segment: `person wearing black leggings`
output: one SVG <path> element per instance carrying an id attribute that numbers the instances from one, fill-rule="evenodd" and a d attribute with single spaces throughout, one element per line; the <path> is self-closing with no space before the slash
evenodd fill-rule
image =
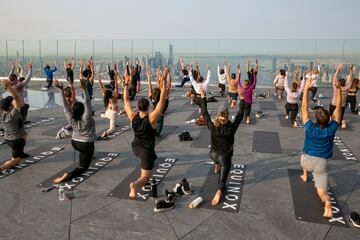
<path id="1" fill-rule="evenodd" d="M 244 103 L 242 100 L 240 103 L 240 108 L 235 118 L 234 122 L 229 121 L 229 112 L 227 107 L 222 105 L 218 108 L 214 123 L 212 120 L 207 110 L 207 102 L 205 94 L 205 91 L 202 87 L 201 92 L 201 97 L 200 104 L 201 110 L 206 122 L 206 124 L 209 129 L 211 133 L 211 149 L 209 154 L 211 159 L 215 162 L 215 172 L 219 173 L 219 177 L 217 189 L 216 193 L 212 201 L 212 205 L 215 206 L 219 204 L 223 192 L 224 192 L 226 183 L 230 170 L 232 162 L 233 149 L 234 141 L 234 136 L 243 118 L 244 114 Z"/>
<path id="2" fill-rule="evenodd" d="M 353 114 L 358 114 L 358 109 L 356 107 L 357 100 L 356 97 L 357 92 L 359 88 L 359 80 L 358 78 L 354 78 L 350 87 L 348 95 L 346 101 L 347 104 L 350 104 L 350 109 Z"/>
<path id="3" fill-rule="evenodd" d="M 84 94 L 85 98 L 85 105 L 81 102 L 77 101 L 71 107 L 67 101 L 66 101 L 63 90 L 63 85 L 57 81 L 55 81 L 55 85 L 60 89 L 60 93 L 63 100 L 65 116 L 68 122 L 72 127 L 73 131 L 72 136 L 72 140 L 71 142 L 74 149 L 79 152 L 79 165 L 74 169 L 71 172 L 63 174 L 62 176 L 53 180 L 54 183 L 59 183 L 64 181 L 68 181 L 72 179 L 80 176 L 87 171 L 90 165 L 95 149 L 94 142 L 96 138 L 95 127 L 95 122 L 92 116 L 91 100 L 88 92 L 85 88 L 85 84 L 80 77 L 80 86 Z"/>

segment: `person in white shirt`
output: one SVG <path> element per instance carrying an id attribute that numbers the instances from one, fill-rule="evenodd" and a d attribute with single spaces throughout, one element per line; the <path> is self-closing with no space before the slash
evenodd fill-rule
<path id="1" fill-rule="evenodd" d="M 317 68 L 314 69 L 305 76 L 307 80 L 308 79 L 311 78 L 313 80 L 312 83 L 311 88 L 310 86 L 309 90 L 311 93 L 311 100 L 313 101 L 317 101 L 317 99 L 315 98 L 317 90 L 317 84 L 319 77 L 320 69 L 320 65 L 317 65 Z"/>
<path id="2" fill-rule="evenodd" d="M 278 96 L 279 96 L 279 99 L 282 99 L 284 90 L 284 85 L 286 73 L 285 70 L 281 69 L 279 74 L 276 77 L 274 81 L 273 80 L 275 90 L 274 95 L 277 96 L 279 90 L 279 92 L 280 92 Z"/>
<path id="3" fill-rule="evenodd" d="M 223 96 L 225 92 L 225 87 L 227 79 L 226 75 L 227 67 L 226 63 L 225 61 L 224 69 L 220 69 L 220 65 L 219 63 L 217 69 L 218 79 L 219 83 L 218 84 L 218 88 L 219 86 L 221 96 Z"/>

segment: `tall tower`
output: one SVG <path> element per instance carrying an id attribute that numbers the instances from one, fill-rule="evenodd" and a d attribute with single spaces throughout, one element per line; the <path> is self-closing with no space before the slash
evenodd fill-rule
<path id="1" fill-rule="evenodd" d="M 276 73 L 276 57 L 274 57 L 272 61 L 272 73 Z"/>
<path id="2" fill-rule="evenodd" d="M 173 55 L 173 47 L 171 43 L 169 45 L 169 53 L 168 64 L 171 68 L 173 65 L 173 58 L 174 60 Z"/>

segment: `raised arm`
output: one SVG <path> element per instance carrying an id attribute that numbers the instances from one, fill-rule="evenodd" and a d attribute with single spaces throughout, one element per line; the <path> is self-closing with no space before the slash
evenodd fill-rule
<path id="1" fill-rule="evenodd" d="M 208 69 L 207 73 L 207 77 L 205 82 L 204 85 L 204 87 L 205 85 L 207 89 L 207 87 L 210 83 L 211 78 L 211 74 L 210 65 L 207 65 L 207 69 Z"/>
<path id="2" fill-rule="evenodd" d="M 148 96 L 151 97 L 153 93 L 152 84 L 152 74 L 151 70 L 149 70 L 147 71 L 148 87 Z"/>
<path id="3" fill-rule="evenodd" d="M 312 85 L 313 80 L 310 77 L 306 82 L 305 84 L 303 96 L 302 103 L 302 117 L 303 125 L 305 125 L 310 119 L 310 114 L 308 108 L 308 95 L 309 89 Z"/>
<path id="4" fill-rule="evenodd" d="M 14 74 L 16 66 L 14 62 L 12 65 L 12 67 L 10 73 L 8 74 L 8 78 L 10 78 L 10 75 Z"/>
<path id="5" fill-rule="evenodd" d="M 336 86 L 338 82 L 338 76 L 342 69 L 342 64 L 339 64 L 334 75 L 332 84 L 335 91 Z"/>
<path id="6" fill-rule="evenodd" d="M 201 96 L 201 100 L 200 104 L 201 112 L 202 115 L 205 119 L 206 124 L 209 130 L 212 131 L 214 128 L 214 124 L 211 119 L 207 109 L 207 104 L 206 93 L 203 87 L 204 86 L 201 86 L 200 91 Z"/>
<path id="7" fill-rule="evenodd" d="M 72 65 L 71 69 L 74 70 L 75 66 L 75 58 L 72 58 Z"/>
<path id="8" fill-rule="evenodd" d="M 67 58 L 65 58 L 63 65 L 64 70 L 66 70 L 67 66 Z"/>
<path id="9" fill-rule="evenodd" d="M 83 79 L 80 79 L 80 87 L 83 92 L 84 96 L 84 105 L 85 109 L 83 117 L 85 118 L 89 118 L 92 117 L 92 111 L 91 100 L 88 92 L 83 81 Z"/>
<path id="10" fill-rule="evenodd" d="M 249 89 L 252 90 L 255 88 L 257 81 L 257 74 L 254 74 L 254 80 L 252 84 L 250 85 Z"/>
<path id="11" fill-rule="evenodd" d="M 243 118 L 244 114 L 245 102 L 241 101 L 239 105 L 239 110 L 232 125 L 232 130 L 234 134 L 237 130 Z"/>
<path id="12" fill-rule="evenodd" d="M 4 88 L 8 91 L 9 95 L 13 97 L 13 103 L 15 108 L 19 111 L 21 110 L 21 100 L 17 93 L 16 92 L 11 86 L 11 82 L 10 84 L 9 80 L 2 80 L 2 84 Z"/>
<path id="13" fill-rule="evenodd" d="M 243 87 L 241 83 L 241 68 L 239 63 L 238 66 L 238 88 L 242 88 Z"/>
<path id="14" fill-rule="evenodd" d="M 229 63 L 227 68 L 226 71 L 226 76 L 227 80 L 229 83 L 230 85 L 230 79 L 231 81 L 230 74 L 231 64 Z"/>
<path id="15" fill-rule="evenodd" d="M 31 60 L 28 64 L 28 73 L 24 81 L 17 83 L 23 86 L 25 86 L 30 82 L 32 74 L 32 66 L 33 68 Z"/>
<path id="16" fill-rule="evenodd" d="M 113 97 L 117 98 L 116 99 L 117 102 L 118 94 L 118 85 L 119 75 L 116 63 L 114 66 L 115 77 L 114 75 L 114 88 Z"/>
<path id="17" fill-rule="evenodd" d="M 169 95 L 170 90 L 172 86 L 172 78 L 170 73 L 169 72 L 167 79 L 167 96 L 166 97 L 170 96 Z"/>
<path id="18" fill-rule="evenodd" d="M 71 98 L 72 102 L 75 102 L 76 98 L 76 94 L 74 86 L 72 82 L 71 81 L 69 85 L 70 85 L 71 94 Z"/>
<path id="19" fill-rule="evenodd" d="M 336 107 L 333 113 L 332 118 L 334 120 L 339 124 L 341 124 L 341 118 L 342 100 L 342 91 L 340 85 L 337 83 L 336 82 L 334 91 L 337 91 L 336 98 Z"/>
<path id="20" fill-rule="evenodd" d="M 294 73 L 294 82 L 295 82 L 299 84 L 297 76 L 298 76 L 298 67 L 297 65 Z"/>
<path id="21" fill-rule="evenodd" d="M 351 65 L 350 63 L 349 73 L 347 77 L 347 80 L 346 84 L 348 89 L 350 89 L 352 84 L 353 68 L 354 68 L 352 63 Z"/>
<path id="22" fill-rule="evenodd" d="M 285 80 L 284 83 L 284 87 L 286 92 L 289 93 L 290 91 L 288 80 L 288 72 L 286 72 Z"/>
<path id="23" fill-rule="evenodd" d="M 66 99 L 64 95 L 63 88 L 63 84 L 59 82 L 59 81 L 55 79 L 55 85 L 58 89 L 59 88 L 61 98 L 63 103 L 64 109 L 64 113 L 66 118 L 69 123 L 71 119 L 72 117 L 72 116 L 70 108 L 71 108 L 68 101 Z"/>
<path id="24" fill-rule="evenodd" d="M 79 67 L 79 79 L 82 80 L 83 78 L 82 71 L 83 73 L 83 64 L 84 64 L 83 60 L 80 60 Z"/>
<path id="25" fill-rule="evenodd" d="M 259 66 L 259 61 L 260 60 L 256 59 L 256 65 L 254 71 L 254 72 L 258 72 Z"/>
<path id="26" fill-rule="evenodd" d="M 94 74 L 95 76 L 94 67 L 94 63 L 92 57 L 90 59 L 90 65 L 91 75 L 89 79 L 92 85 L 93 85 L 94 81 Z"/>
<path id="27" fill-rule="evenodd" d="M 105 89 L 100 78 L 100 74 L 99 76 L 99 79 L 98 80 L 101 92 L 101 93 L 104 98 L 105 94 Z"/>
<path id="28" fill-rule="evenodd" d="M 166 80 L 168 76 L 168 74 L 170 74 L 169 68 L 165 68 L 160 80 L 162 82 L 161 86 L 161 90 L 160 99 L 154 110 L 149 114 L 149 118 L 151 126 L 154 128 L 156 127 L 157 120 L 162 113 L 164 105 L 165 105 L 166 97 L 168 94 L 167 88 L 166 85 Z"/>
<path id="29" fill-rule="evenodd" d="M 182 58 L 181 60 L 180 58 L 180 64 L 181 70 L 185 70 L 185 65 Z"/>
<path id="30" fill-rule="evenodd" d="M 128 87 L 131 81 L 131 78 L 129 69 L 129 65 L 127 64 L 124 76 L 125 78 L 125 83 L 123 87 L 124 91 L 123 91 L 124 109 L 130 122 L 132 122 L 133 119 L 135 115 L 135 113 L 132 108 L 131 103 L 130 104 L 128 93 L 129 95 L 129 91 Z"/>

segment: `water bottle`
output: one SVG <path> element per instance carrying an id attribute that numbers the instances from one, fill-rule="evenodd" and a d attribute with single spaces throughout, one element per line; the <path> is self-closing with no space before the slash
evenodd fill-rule
<path id="1" fill-rule="evenodd" d="M 151 184 L 150 182 L 151 189 L 150 196 L 153 198 L 157 198 L 157 182 L 154 177 L 153 179 L 152 177 Z"/>
<path id="2" fill-rule="evenodd" d="M 59 190 L 59 201 L 64 201 L 65 199 L 65 192 L 63 186 L 60 185 Z"/>
<path id="3" fill-rule="evenodd" d="M 189 204 L 189 208 L 192 208 L 190 209 L 198 207 L 200 204 L 201 203 L 203 202 L 203 198 L 201 197 L 199 197 L 194 200 Z"/>

